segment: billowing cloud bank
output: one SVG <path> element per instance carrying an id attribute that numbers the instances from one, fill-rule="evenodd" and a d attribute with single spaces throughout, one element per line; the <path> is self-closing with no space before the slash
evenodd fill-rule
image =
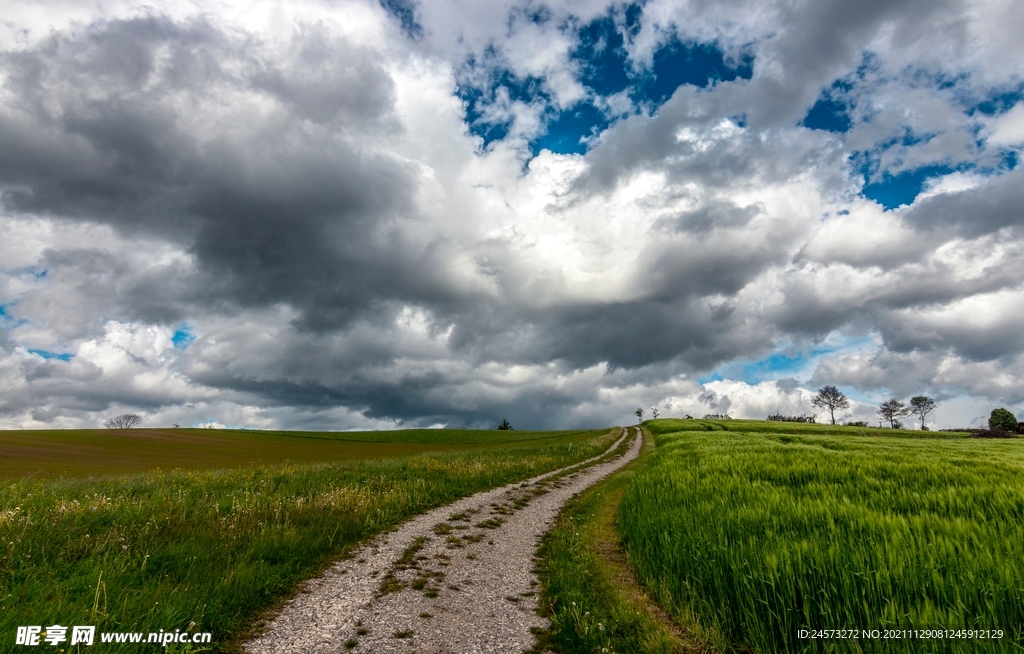
<path id="1" fill-rule="evenodd" d="M 1024 172 L 1019 164 L 1024 141 L 1024 6 L 1014 2 L 791 2 L 505 3 L 368 1 L 358 2 L 173 3 L 156 10 L 141 3 L 14 3 L 0 35 L 0 426 L 93 426 L 123 409 L 144 413 L 148 423 L 339 429 L 414 425 L 562 427 L 626 422 L 635 406 L 658 406 L 664 415 L 809 413 L 813 388 L 836 383 L 855 400 L 848 418 L 873 420 L 876 402 L 923 393 L 940 399 L 939 426 L 969 425 L 997 406 L 1024 410 Z"/>

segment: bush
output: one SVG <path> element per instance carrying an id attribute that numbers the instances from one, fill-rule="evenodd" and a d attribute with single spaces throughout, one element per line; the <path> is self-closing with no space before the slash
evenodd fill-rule
<path id="1" fill-rule="evenodd" d="M 731 419 L 731 415 L 727 414 L 707 414 L 703 416 L 703 419 L 708 420 L 727 420 Z"/>
<path id="2" fill-rule="evenodd" d="M 970 432 L 973 438 L 1019 438 L 1018 434 L 1014 431 L 1005 430 L 1000 428 L 999 428 L 989 430 L 983 429 L 972 429 Z"/>
<path id="3" fill-rule="evenodd" d="M 776 421 L 802 423 L 816 423 L 816 415 L 812 414 L 808 415 L 802 415 L 788 416 L 782 415 L 779 411 L 774 414 L 767 416 L 767 421 Z"/>
<path id="4" fill-rule="evenodd" d="M 143 419 L 139 414 L 123 414 L 114 417 L 104 422 L 104 427 L 108 429 L 130 429 L 136 427 L 142 423 Z"/>
<path id="5" fill-rule="evenodd" d="M 846 423 L 845 422 L 845 426 L 856 427 L 869 427 L 868 423 L 865 421 L 851 421 Z"/>
<path id="6" fill-rule="evenodd" d="M 992 411 L 989 421 L 989 427 L 992 431 L 999 429 L 1014 432 L 1018 432 L 1018 422 L 1016 417 L 1009 411 L 1004 408 L 997 408 Z"/>

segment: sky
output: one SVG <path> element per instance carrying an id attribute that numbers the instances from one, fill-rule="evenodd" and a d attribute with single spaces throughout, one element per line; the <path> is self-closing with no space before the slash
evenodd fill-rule
<path id="1" fill-rule="evenodd" d="M 435 427 L 575 428 L 629 423 L 637 406 L 666 416 L 808 414 L 816 389 L 835 384 L 853 400 L 840 419 L 876 422 L 879 402 L 924 394 L 939 401 L 932 427 L 978 426 L 999 405 L 1024 414 L 1024 3 L 1008 1 L 652 0 L 641 3 L 436 0 L 256 1 L 12 0 L 0 23 L 0 428 L 93 428 L 117 413 L 139 412 L 145 424 L 342 430 Z"/>

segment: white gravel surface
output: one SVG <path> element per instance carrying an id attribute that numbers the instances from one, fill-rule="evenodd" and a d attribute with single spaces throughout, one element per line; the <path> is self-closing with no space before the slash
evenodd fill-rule
<path id="1" fill-rule="evenodd" d="M 338 562 L 323 575 L 307 584 L 245 649 L 252 654 L 313 654 L 346 652 L 492 653 L 521 653 L 537 642 L 530 628 L 546 628 L 549 621 L 536 615 L 538 583 L 532 568 L 540 538 L 547 532 L 565 501 L 637 457 L 643 440 L 636 436 L 623 456 L 590 466 L 592 460 L 522 482 L 474 495 L 418 516 L 357 549 L 351 558 Z M 608 451 L 614 450 L 630 433 L 628 429 Z"/>

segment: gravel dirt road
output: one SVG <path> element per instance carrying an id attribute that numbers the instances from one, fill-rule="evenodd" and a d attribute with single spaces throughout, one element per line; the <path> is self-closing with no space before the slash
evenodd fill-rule
<path id="1" fill-rule="evenodd" d="M 537 642 L 530 628 L 547 628 L 547 620 L 536 615 L 538 583 L 532 564 L 541 536 L 546 533 L 566 500 L 638 457 L 641 441 L 637 428 L 631 428 L 608 451 L 614 451 L 631 433 L 634 437 L 624 455 L 594 464 L 594 460 L 518 483 L 474 495 L 416 517 L 357 549 L 352 557 L 338 562 L 320 577 L 312 581 L 267 624 L 261 636 L 244 645 L 249 654 L 320 654 L 344 652 L 403 653 L 521 653 Z"/>

